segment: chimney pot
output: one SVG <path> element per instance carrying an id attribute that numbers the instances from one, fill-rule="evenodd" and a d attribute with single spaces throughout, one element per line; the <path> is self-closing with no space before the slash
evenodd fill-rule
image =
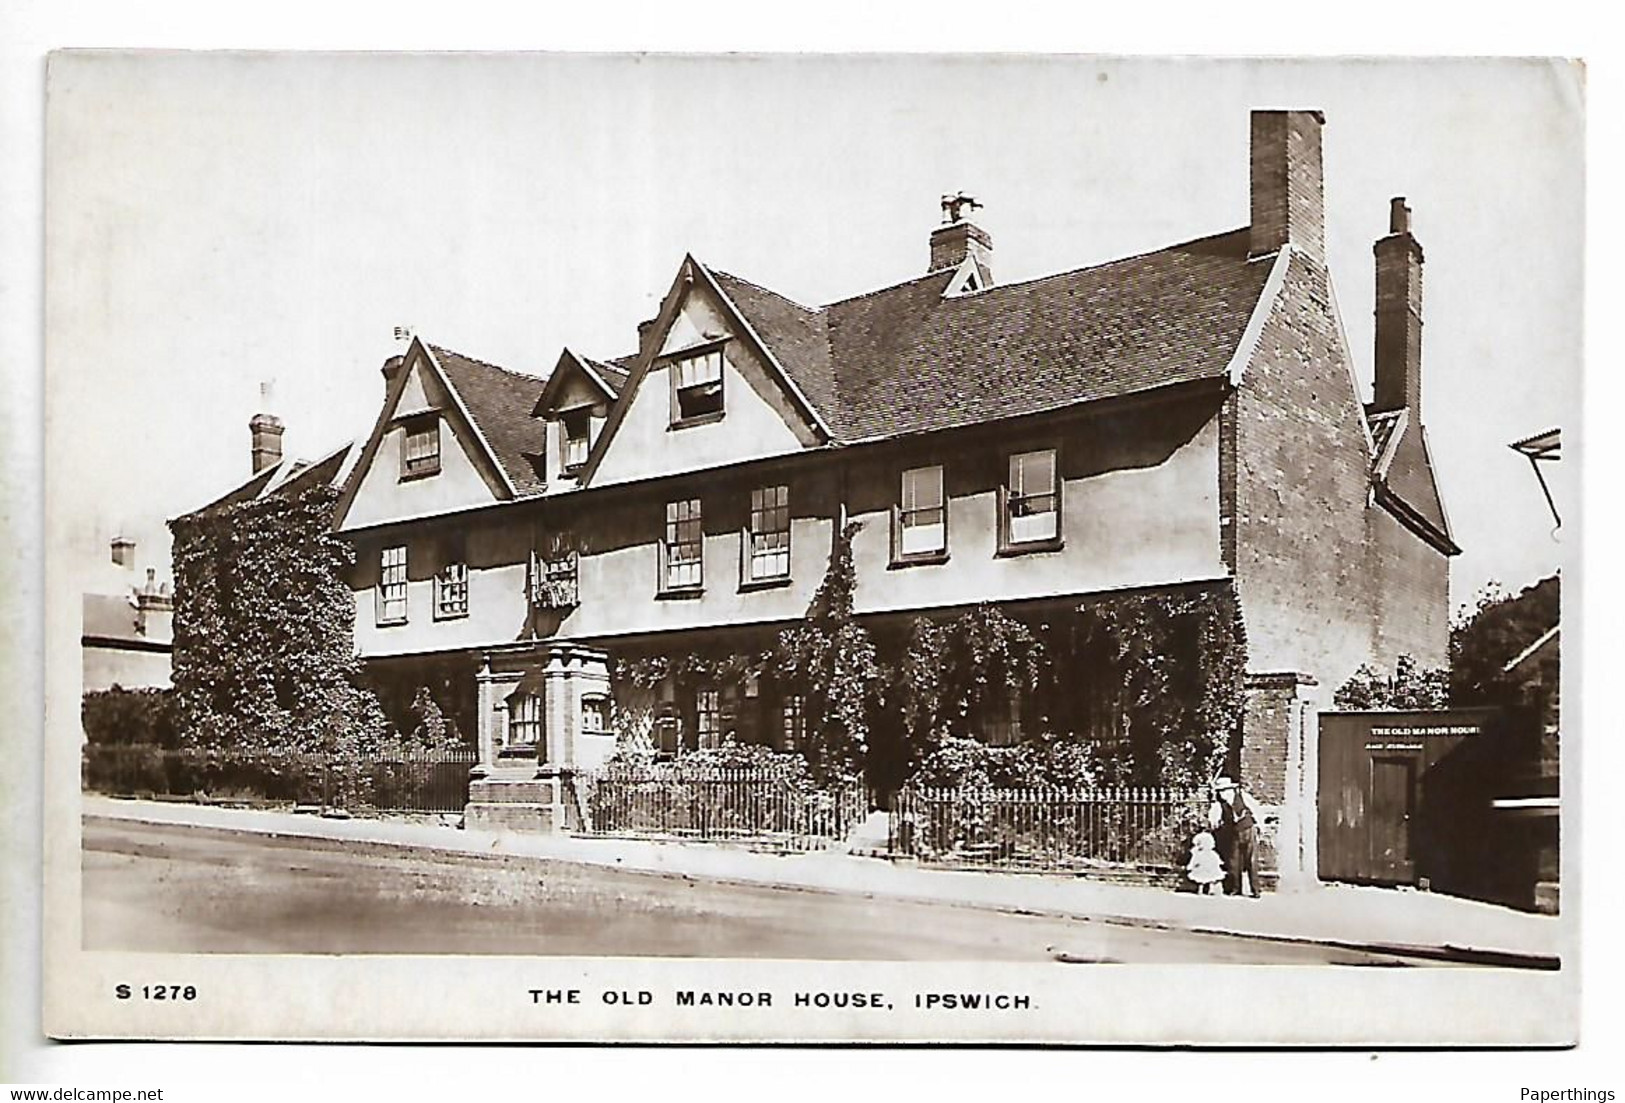
<path id="1" fill-rule="evenodd" d="M 1404 197 L 1395 197 L 1391 199 L 1390 216 L 1390 233 L 1397 234 L 1409 233 L 1411 229 L 1411 212 Z"/>
<path id="2" fill-rule="evenodd" d="M 966 217 L 966 208 L 980 209 L 983 205 L 961 192 L 951 196 L 945 195 L 940 199 L 945 223 L 932 230 L 929 241 L 930 255 L 929 272 L 958 267 L 968 258 L 975 260 L 982 287 L 992 286 L 992 240 L 990 235 Z"/>

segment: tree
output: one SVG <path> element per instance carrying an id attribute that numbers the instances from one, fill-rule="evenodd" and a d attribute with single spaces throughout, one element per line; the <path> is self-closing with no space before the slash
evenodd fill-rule
<path id="1" fill-rule="evenodd" d="M 1397 660 L 1393 674 L 1389 675 L 1370 664 L 1363 664 L 1334 695 L 1334 706 L 1339 709 L 1362 710 L 1418 710 L 1441 709 L 1449 704 L 1450 672 L 1442 668 L 1423 669 L 1410 654 L 1402 654 Z"/>
<path id="2" fill-rule="evenodd" d="M 1451 629 L 1450 700 L 1457 705 L 1505 703 L 1511 691 L 1505 667 L 1560 622 L 1561 607 L 1560 576 L 1555 574 L 1512 596 L 1495 581 L 1481 590 L 1471 610 L 1463 609 Z"/>
<path id="3" fill-rule="evenodd" d="M 336 491 L 323 486 L 292 497 L 272 496 L 200 511 L 172 521 L 175 592 L 173 678 L 183 745 L 198 748 L 226 747 L 249 751 L 322 751 L 355 754 L 375 750 L 388 725 L 376 697 L 362 686 L 353 636 L 354 597 L 343 576 L 354 560 L 350 547 L 331 533 L 330 522 Z"/>

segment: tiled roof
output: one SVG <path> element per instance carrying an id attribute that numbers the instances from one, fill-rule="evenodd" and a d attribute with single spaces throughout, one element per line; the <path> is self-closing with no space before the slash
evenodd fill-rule
<path id="1" fill-rule="evenodd" d="M 520 495 L 539 493 L 544 487 L 526 454 L 537 454 L 545 450 L 545 426 L 530 416 L 547 380 L 519 373 L 433 345 L 427 346 L 464 404 L 479 431 L 488 442 L 502 468 Z"/>
<path id="2" fill-rule="evenodd" d="M 630 374 L 630 363 L 636 360 L 636 355 L 605 361 L 583 358 L 599 375 L 614 393 L 618 397 L 623 390 Z"/>
<path id="3" fill-rule="evenodd" d="M 820 418 L 838 434 L 841 415 L 831 358 L 826 312 L 809 309 L 769 290 L 730 274 L 712 270 L 711 274 L 792 379 Z"/>
<path id="4" fill-rule="evenodd" d="M 286 478 L 271 491 L 275 494 L 294 495 L 318 486 L 334 485 L 354 445 L 351 441 L 321 460 L 308 464 L 302 464 L 300 469 Z"/>
<path id="5" fill-rule="evenodd" d="M 1266 283 L 1270 265 L 1247 259 L 1248 235 L 1244 230 L 1188 242 L 1136 257 L 962 296 L 942 298 L 953 272 L 945 270 L 813 311 L 731 275 L 711 273 L 840 440 L 853 441 L 950 428 L 1076 404 L 1224 374 Z"/>

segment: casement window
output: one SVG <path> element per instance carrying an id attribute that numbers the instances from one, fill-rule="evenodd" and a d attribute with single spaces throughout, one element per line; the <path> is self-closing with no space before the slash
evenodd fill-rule
<path id="1" fill-rule="evenodd" d="M 673 392 L 672 403 L 672 425 L 678 425 L 690 422 L 713 419 L 722 415 L 724 408 L 722 347 L 716 347 L 672 361 L 670 368 Z"/>
<path id="2" fill-rule="evenodd" d="M 544 734 L 543 725 L 543 702 L 539 696 L 522 692 L 511 695 L 508 699 L 508 746 L 541 746 Z"/>
<path id="3" fill-rule="evenodd" d="M 380 560 L 380 575 L 376 595 L 376 621 L 379 625 L 402 624 L 408 620 L 408 594 L 407 549 L 404 545 L 382 548 Z"/>
<path id="4" fill-rule="evenodd" d="M 590 695 L 582 698 L 582 717 L 581 726 L 584 733 L 591 734 L 606 734 L 610 732 L 609 704 L 608 698 L 601 695 Z"/>
<path id="5" fill-rule="evenodd" d="M 401 458 L 401 479 L 432 475 L 440 472 L 440 418 L 434 414 L 428 414 L 405 421 Z"/>
<path id="6" fill-rule="evenodd" d="M 692 592 L 700 590 L 703 584 L 703 531 L 700 498 L 667 502 L 664 537 L 661 542 L 661 592 Z"/>
<path id="7" fill-rule="evenodd" d="M 797 751 L 805 746 L 806 730 L 805 702 L 803 697 L 798 695 L 788 695 L 782 701 L 780 721 L 780 743 L 779 750 L 787 752 Z"/>
<path id="8" fill-rule="evenodd" d="M 947 532 L 943 466 L 935 465 L 904 470 L 901 475 L 899 502 L 893 513 L 893 558 L 899 562 L 940 560 L 947 555 Z"/>
<path id="9" fill-rule="evenodd" d="M 591 407 L 584 407 L 579 409 L 568 411 L 561 415 L 560 422 L 561 448 L 561 469 L 567 474 L 574 472 L 586 463 L 590 449 Z"/>
<path id="10" fill-rule="evenodd" d="M 1061 498 L 1059 492 L 1057 454 L 1054 448 L 1013 454 L 1009 458 L 1007 482 L 1001 489 L 1001 548 L 1009 552 L 1038 547 L 1054 547 L 1060 540 Z"/>
<path id="11" fill-rule="evenodd" d="M 697 747 L 702 750 L 719 748 L 722 744 L 722 723 L 723 719 L 721 695 L 720 690 L 713 688 L 703 688 L 696 691 L 695 700 L 695 727 Z"/>
<path id="12" fill-rule="evenodd" d="M 435 618 L 443 620 L 466 616 L 469 610 L 468 595 L 468 568 L 460 548 L 453 557 L 443 564 L 435 577 Z"/>
<path id="13" fill-rule="evenodd" d="M 790 572 L 790 523 L 787 486 L 769 486 L 751 492 L 749 527 L 746 536 L 747 557 L 744 581 L 748 583 L 788 579 Z"/>

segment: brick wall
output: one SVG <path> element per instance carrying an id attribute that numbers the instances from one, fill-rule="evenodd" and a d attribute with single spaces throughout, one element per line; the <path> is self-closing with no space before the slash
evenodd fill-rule
<path id="1" fill-rule="evenodd" d="M 1282 289 L 1235 397 L 1235 572 L 1249 639 L 1249 668 L 1254 671 L 1299 672 L 1313 675 L 1322 687 L 1334 688 L 1371 656 L 1379 590 L 1368 567 L 1367 505 L 1369 458 L 1360 403 L 1352 385 L 1347 355 L 1329 300 L 1327 275 L 1323 267 L 1294 250 Z"/>
<path id="2" fill-rule="evenodd" d="M 1375 594 L 1378 603 L 1374 623 L 1373 660 L 1389 670 L 1401 654 L 1410 654 L 1424 667 L 1445 667 L 1449 663 L 1448 645 L 1449 627 L 1448 558 L 1411 532 L 1383 507 L 1369 509 L 1368 567 L 1377 582 Z"/>

